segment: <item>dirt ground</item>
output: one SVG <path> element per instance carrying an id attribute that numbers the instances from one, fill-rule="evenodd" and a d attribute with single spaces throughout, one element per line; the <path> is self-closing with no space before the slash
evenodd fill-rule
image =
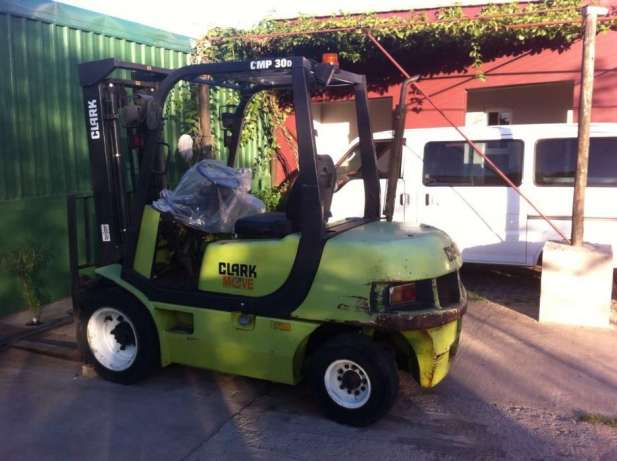
<path id="1" fill-rule="evenodd" d="M 306 386 L 292 387 L 177 366 L 165 368 L 135 387 L 115 385 L 94 377 L 82 377 L 71 346 L 72 324 L 44 334 L 46 355 L 36 352 L 37 338 L 0 352 L 0 460 L 58 459 L 121 460 L 237 460 L 318 460 L 363 459 L 398 460 L 587 460 L 610 461 L 617 459 L 617 401 L 617 328 L 609 330 L 541 325 L 536 322 L 540 275 L 527 271 L 466 267 L 462 277 L 472 293 L 459 353 L 449 376 L 435 390 L 421 390 L 407 374 L 401 374 L 400 396 L 390 414 L 371 427 L 359 429 L 342 426 L 323 418 Z"/>

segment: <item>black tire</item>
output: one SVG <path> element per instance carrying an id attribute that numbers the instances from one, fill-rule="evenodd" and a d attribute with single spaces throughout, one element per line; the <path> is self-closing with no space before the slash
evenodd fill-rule
<path id="1" fill-rule="evenodd" d="M 315 393 L 328 417 L 340 423 L 358 427 L 368 426 L 383 416 L 390 410 L 398 394 L 399 380 L 394 354 L 364 335 L 358 334 L 345 334 L 336 337 L 326 342 L 315 352 L 310 361 L 309 370 L 309 378 Z M 336 402 L 331 396 L 326 386 L 326 375 L 328 368 L 336 362 L 341 360 L 355 362 L 368 376 L 370 384 L 368 400 L 358 408 L 347 408 Z M 359 374 L 360 380 L 364 374 Z M 345 375 L 347 371 L 341 370 Z"/>
<path id="2" fill-rule="evenodd" d="M 160 364 L 160 349 L 157 331 L 151 315 L 144 306 L 124 290 L 117 288 L 97 290 L 89 296 L 82 309 L 80 319 L 80 331 L 87 362 L 92 364 L 100 377 L 113 382 L 124 384 L 132 384 L 145 378 Z M 104 308 L 111 308 L 121 313 L 120 322 L 127 324 L 126 319 L 131 323 L 135 331 L 131 328 L 127 336 L 122 338 L 136 346 L 136 353 L 132 362 L 126 369 L 116 370 L 109 368 L 99 361 L 91 346 L 88 334 L 88 324 L 93 315 Z M 118 336 L 114 336 L 118 341 Z"/>

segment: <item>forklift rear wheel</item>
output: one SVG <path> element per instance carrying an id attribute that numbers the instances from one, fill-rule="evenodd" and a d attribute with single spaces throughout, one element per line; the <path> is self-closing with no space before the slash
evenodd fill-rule
<path id="1" fill-rule="evenodd" d="M 86 307 L 82 323 L 82 337 L 86 339 L 88 358 L 93 364 L 98 374 L 105 379 L 124 384 L 131 384 L 146 377 L 156 365 L 159 352 L 158 340 L 156 330 L 148 312 L 143 306 L 131 297 L 120 290 L 110 290 L 97 293 L 95 300 Z"/>
<path id="2" fill-rule="evenodd" d="M 317 350 L 311 361 L 310 378 L 314 389 L 327 415 L 334 420 L 341 423 L 359 427 L 369 425 L 387 413 L 395 401 L 398 391 L 398 374 L 394 355 L 367 337 L 359 334 L 346 334 L 329 341 Z"/>

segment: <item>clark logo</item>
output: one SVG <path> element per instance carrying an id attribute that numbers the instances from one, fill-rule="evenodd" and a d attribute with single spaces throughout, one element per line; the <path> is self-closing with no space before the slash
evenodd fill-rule
<path id="1" fill-rule="evenodd" d="M 100 139 L 100 135 L 99 120 L 97 102 L 95 98 L 91 100 L 87 101 L 88 116 L 89 122 L 90 136 L 92 140 L 96 140 Z"/>
<path id="2" fill-rule="evenodd" d="M 222 262 L 219 262 L 219 273 L 222 277 L 222 282 L 224 287 L 247 289 L 253 290 L 254 279 L 257 278 L 256 265 L 240 264 L 234 264 Z"/>

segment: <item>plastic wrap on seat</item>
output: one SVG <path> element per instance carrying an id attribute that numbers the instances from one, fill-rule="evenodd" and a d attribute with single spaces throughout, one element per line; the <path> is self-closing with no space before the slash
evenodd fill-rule
<path id="1" fill-rule="evenodd" d="M 227 166 L 222 162 L 214 160 L 203 160 L 187 170 L 174 190 L 165 189 L 160 193 L 161 197 L 153 203 L 153 207 L 162 212 L 167 212 L 172 214 L 180 221 L 189 226 L 211 233 L 232 233 L 236 220 L 243 217 L 265 212 L 265 206 L 263 202 L 249 193 L 252 179 L 250 169 L 235 169 Z"/>

